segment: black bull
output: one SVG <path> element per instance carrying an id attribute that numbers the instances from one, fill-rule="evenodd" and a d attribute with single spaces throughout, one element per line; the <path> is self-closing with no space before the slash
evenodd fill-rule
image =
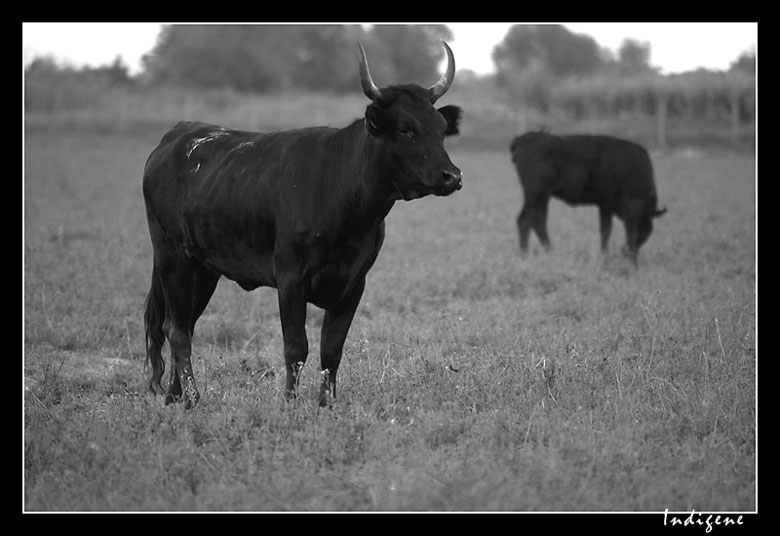
<path id="1" fill-rule="evenodd" d="M 534 230 L 545 249 L 551 248 L 546 226 L 547 210 L 550 197 L 556 197 L 570 205 L 598 205 L 602 251 L 607 252 L 613 215 L 624 221 L 626 232 L 626 253 L 636 265 L 639 249 L 652 232 L 652 219 L 664 213 L 666 209 L 657 210 L 657 197 L 652 165 L 647 151 L 635 143 L 607 136 L 587 135 L 554 135 L 544 132 L 530 132 L 514 139 L 510 149 L 524 193 L 524 203 L 517 220 L 521 251 L 527 252 L 530 230 Z"/>
<path id="2" fill-rule="evenodd" d="M 308 350 L 305 322 L 307 302 L 324 309 L 320 347 L 322 378 L 319 403 L 325 406 L 335 394 L 337 373 L 345 339 L 364 288 L 366 274 L 373 264 L 385 238 L 384 220 L 396 200 L 410 200 L 430 194 L 446 196 L 461 188 L 461 172 L 452 163 L 442 144 L 445 136 L 457 134 L 461 111 L 456 105 L 435 109 L 433 103 L 451 86 L 455 69 L 451 50 L 444 44 L 448 59 L 448 70 L 434 86 L 400 85 L 380 89 L 372 82 L 363 48 L 359 47 L 361 84 L 370 101 L 363 118 L 341 129 L 319 127 L 268 133 L 237 131 L 200 123 L 179 123 L 165 135 L 144 166 L 143 191 L 154 256 L 151 287 L 147 297 L 145 316 L 147 359 L 153 371 L 148 385 L 153 392 L 162 391 L 161 380 L 165 368 L 161 350 L 166 338 L 172 354 L 166 402 L 183 401 L 190 408 L 200 399 L 191 364 L 191 341 L 196 323 L 210 299 L 222 275 L 248 290 L 263 286 L 277 288 L 286 370 L 285 394 L 293 397 Z"/>

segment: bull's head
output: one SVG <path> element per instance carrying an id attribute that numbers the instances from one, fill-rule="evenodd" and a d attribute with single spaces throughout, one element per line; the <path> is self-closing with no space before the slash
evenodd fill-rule
<path id="1" fill-rule="evenodd" d="M 448 195 L 461 188 L 461 171 L 453 165 L 443 146 L 444 137 L 459 133 L 461 110 L 458 106 L 449 105 L 436 109 L 433 105 L 449 88 L 454 78 L 455 66 L 453 54 L 448 45 L 442 41 L 448 58 L 448 67 L 438 82 L 426 89 L 414 84 L 390 86 L 380 89 L 372 81 L 364 49 L 358 44 L 360 56 L 360 74 L 363 91 L 372 102 L 367 106 L 364 118 L 366 130 L 380 145 L 379 164 L 392 182 L 399 195 L 406 201 L 430 194 Z"/>

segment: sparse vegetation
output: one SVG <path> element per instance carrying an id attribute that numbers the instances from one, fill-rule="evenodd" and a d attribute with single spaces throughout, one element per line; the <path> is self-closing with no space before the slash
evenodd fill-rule
<path id="1" fill-rule="evenodd" d="M 653 154 L 660 200 L 669 208 L 641 253 L 637 271 L 616 254 L 624 238 L 616 230 L 608 258 L 598 255 L 597 211 L 550 203 L 549 227 L 557 243 L 554 252 L 520 258 L 514 222 L 522 197 L 506 143 L 454 141 L 449 154 L 464 173 L 464 189 L 448 198 L 399 203 L 388 217 L 388 234 L 347 340 L 337 403 L 331 411 L 316 408 L 320 311 L 310 309 L 310 352 L 297 402 L 284 403 L 280 329 L 275 293 L 267 288 L 248 293 L 224 279 L 195 330 L 195 374 L 204 398 L 194 412 L 168 405 L 144 392 L 142 303 L 149 286 L 151 253 L 140 188 L 143 163 L 167 126 L 180 119 L 206 120 L 241 128 L 347 122 L 361 113 L 363 101 L 335 98 L 328 109 L 320 97 L 286 97 L 290 109 L 324 114 L 320 120 L 267 113 L 268 100 L 246 100 L 257 118 L 249 120 L 229 94 L 222 106 L 163 112 L 152 98 L 146 108 L 128 104 L 127 122 L 119 127 L 98 112 L 65 128 L 44 128 L 44 117 L 29 114 L 25 137 L 24 230 L 24 502 L 28 511 L 247 510 L 494 510 L 749 511 L 756 508 L 756 273 L 755 166 L 752 155 L 692 151 Z M 447 102 L 459 102 L 455 87 Z"/>

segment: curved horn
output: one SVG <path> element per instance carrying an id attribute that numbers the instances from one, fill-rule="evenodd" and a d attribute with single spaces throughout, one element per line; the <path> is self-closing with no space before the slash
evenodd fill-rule
<path id="1" fill-rule="evenodd" d="M 449 88 L 454 78 L 455 70 L 455 63 L 453 54 L 447 43 L 442 40 L 442 43 L 445 49 L 448 59 L 448 63 L 447 68 L 444 74 L 437 83 L 430 87 L 429 89 L 431 96 L 431 102 L 435 103 L 437 99 L 441 97 Z"/>
<path id="2" fill-rule="evenodd" d="M 375 101 L 382 96 L 378 87 L 374 83 L 371 77 L 365 52 L 361 44 L 357 43 L 359 50 L 359 64 L 361 84 L 364 92 L 367 97 L 373 101 Z"/>

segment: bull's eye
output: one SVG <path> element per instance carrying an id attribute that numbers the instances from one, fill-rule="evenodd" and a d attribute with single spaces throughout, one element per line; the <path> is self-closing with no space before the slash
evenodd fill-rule
<path id="1" fill-rule="evenodd" d="M 404 137 L 410 138 L 414 137 L 415 133 L 414 132 L 411 128 L 405 127 L 400 127 L 398 130 L 398 134 Z"/>

